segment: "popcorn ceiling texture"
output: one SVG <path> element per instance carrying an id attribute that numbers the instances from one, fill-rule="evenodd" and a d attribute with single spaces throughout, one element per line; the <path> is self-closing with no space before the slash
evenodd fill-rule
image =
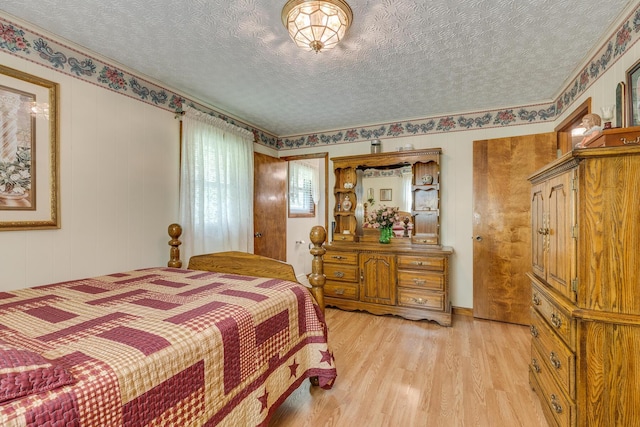
<path id="1" fill-rule="evenodd" d="M 568 78 L 578 73 L 593 48 L 600 43 L 631 1 L 625 0 L 594 1 L 590 0 L 348 0 L 354 14 L 353 26 L 336 49 L 316 54 L 297 48 L 288 36 L 279 16 L 286 0 L 195 0 L 191 1 L 99 0 L 7 0 L 0 2 L 1 10 L 118 63 L 137 73 L 148 76 L 184 94 L 285 140 L 290 147 L 296 136 L 326 131 L 384 125 L 386 135 L 395 122 L 532 105 L 543 111 L 560 97 Z M 344 131 L 339 138 L 348 141 Z"/>

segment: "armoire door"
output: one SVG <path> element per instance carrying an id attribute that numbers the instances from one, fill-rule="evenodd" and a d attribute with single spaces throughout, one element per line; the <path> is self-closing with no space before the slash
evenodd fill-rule
<path id="1" fill-rule="evenodd" d="M 286 231 L 287 207 L 286 203 L 287 185 L 287 162 L 283 160 L 259 153 L 254 153 L 254 254 L 261 255 L 286 262 Z"/>
<path id="2" fill-rule="evenodd" d="M 474 141 L 473 154 L 473 307 L 474 317 L 526 325 L 530 323 L 529 307 L 531 296 L 531 286 L 525 273 L 531 269 L 531 194 L 528 176 L 556 158 L 556 132 L 542 134 Z"/>

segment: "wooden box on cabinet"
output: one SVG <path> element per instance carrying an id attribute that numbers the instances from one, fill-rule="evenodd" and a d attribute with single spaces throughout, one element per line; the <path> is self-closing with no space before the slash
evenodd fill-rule
<path id="1" fill-rule="evenodd" d="M 640 358 L 635 356 L 640 353 L 640 258 L 640 190 L 637 183 L 640 178 L 640 147 L 623 146 L 574 150 L 532 175 L 532 272 L 528 274 L 532 284 L 532 357 L 530 365 L 530 381 L 541 401 L 549 424 L 563 426 L 619 426 L 636 425 L 640 417 Z"/>

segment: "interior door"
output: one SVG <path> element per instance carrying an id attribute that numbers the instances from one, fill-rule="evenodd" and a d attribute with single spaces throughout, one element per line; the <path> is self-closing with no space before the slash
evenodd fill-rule
<path id="1" fill-rule="evenodd" d="M 556 132 L 542 134 L 478 141 L 474 141 L 473 154 L 473 307 L 474 317 L 520 324 L 529 324 L 529 308 L 531 296 L 531 285 L 524 274 L 531 269 L 531 187 L 526 177 L 556 158 Z"/>
<path id="2" fill-rule="evenodd" d="M 286 230 L 287 208 L 286 202 L 287 186 L 287 162 L 283 160 L 259 153 L 254 153 L 254 254 L 261 255 L 286 262 Z"/>

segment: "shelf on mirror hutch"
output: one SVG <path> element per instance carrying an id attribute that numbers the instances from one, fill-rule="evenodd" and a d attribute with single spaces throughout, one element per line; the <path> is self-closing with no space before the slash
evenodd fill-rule
<path id="1" fill-rule="evenodd" d="M 376 314 L 392 314 L 415 320 L 432 320 L 446 326 L 451 325 L 451 308 L 448 283 L 449 259 L 454 249 L 441 246 L 440 225 L 441 208 L 440 203 L 441 176 L 440 171 L 440 147 L 418 150 L 350 156 L 332 158 L 335 177 L 333 219 L 331 242 L 326 245 L 327 252 L 324 257 L 327 282 L 325 286 L 325 299 L 327 305 L 349 310 L 361 310 Z M 365 226 L 367 213 L 374 212 L 384 206 L 399 207 L 401 220 L 393 226 L 394 235 L 388 244 L 379 243 L 380 229 Z M 390 200 L 379 201 L 380 188 Z"/>

